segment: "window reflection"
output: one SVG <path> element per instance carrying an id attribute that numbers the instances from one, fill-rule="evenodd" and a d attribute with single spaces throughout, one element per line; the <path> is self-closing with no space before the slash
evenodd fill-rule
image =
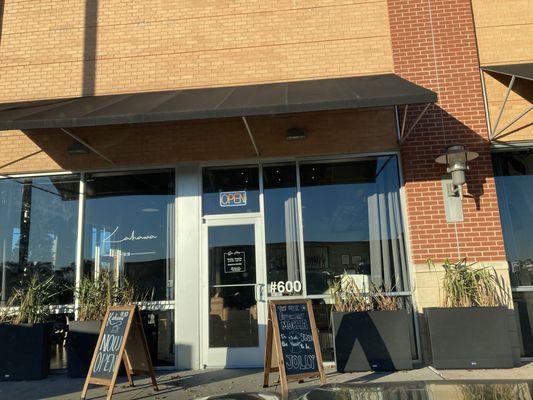
<path id="1" fill-rule="evenodd" d="M 328 294 L 328 282 L 332 277 L 346 272 L 352 275 L 361 289 L 368 289 L 371 284 L 383 287 L 388 290 L 402 291 L 407 280 L 405 270 L 406 262 L 398 192 L 399 182 L 396 157 L 388 156 L 348 162 L 304 164 L 300 166 L 300 174 L 307 288 L 307 294 Z"/>
<path id="2" fill-rule="evenodd" d="M 258 347 L 258 328 L 257 305 L 255 297 L 256 271 L 255 236 L 254 225 L 237 225 L 233 226 L 211 226 L 208 231 L 209 255 L 209 347 Z"/>
<path id="3" fill-rule="evenodd" d="M 512 153 L 500 153 L 494 154 L 495 168 L 495 178 L 507 260 L 510 262 L 511 282 L 513 286 L 526 286 L 533 285 L 533 247 L 530 239 L 533 235 L 533 177 L 533 154 L 529 152 L 514 152 Z"/>
<path id="4" fill-rule="evenodd" d="M 238 213 L 259 212 L 259 176 L 257 167 L 219 167 L 215 168 L 206 168 L 203 172 L 203 195 L 202 199 L 204 215 L 215 214 L 229 214 Z"/>
<path id="5" fill-rule="evenodd" d="M 521 334 L 520 341 L 522 353 L 522 356 L 527 357 L 533 357 L 533 291 L 527 292 L 513 292 L 513 298 L 515 313 L 520 334 Z"/>
<path id="6" fill-rule="evenodd" d="M 293 290 L 287 291 L 284 285 L 282 293 L 272 289 L 278 287 L 268 285 L 269 295 L 299 295 L 301 291 L 294 290 L 295 282 L 301 282 L 300 271 L 299 231 L 297 199 L 296 165 L 282 165 L 264 166 L 263 172 L 265 215 L 265 231 L 267 274 L 268 283 L 291 282 L 290 286 Z M 296 289 L 301 288 L 301 284 L 296 285 Z"/>
<path id="7" fill-rule="evenodd" d="M 170 366 L 174 365 L 174 310 L 157 311 L 151 310 L 142 310 L 141 315 L 143 327 L 152 361 L 156 366 Z"/>
<path id="8" fill-rule="evenodd" d="M 533 249 L 530 238 L 533 234 L 533 166 L 533 153 L 529 151 L 521 151 L 519 152 L 499 153 L 493 154 L 495 173 L 495 177 L 506 256 L 510 266 L 511 285 L 515 287 L 526 286 L 519 292 L 513 292 L 514 308 L 520 333 L 520 341 L 523 357 L 533 357 L 533 291 L 526 287 L 533 286 Z"/>
<path id="9" fill-rule="evenodd" d="M 65 288 L 74 286 L 75 276 L 75 269 L 79 182 L 79 175 L 42 177 L 0 180 L 0 220 L 1 304 L 5 304 L 14 288 L 24 285 L 32 276 L 37 275 L 44 278 L 54 275 L 57 293 L 53 300 L 53 304 L 64 304 L 73 302 L 73 291 Z"/>
<path id="10" fill-rule="evenodd" d="M 154 300 L 168 300 L 173 298 L 174 262 L 174 171 L 156 171 L 149 172 L 118 174 L 94 174 L 86 177 L 86 195 L 84 229 L 84 274 L 92 276 L 106 269 L 117 277 L 125 276 L 138 288 L 140 293 Z"/>

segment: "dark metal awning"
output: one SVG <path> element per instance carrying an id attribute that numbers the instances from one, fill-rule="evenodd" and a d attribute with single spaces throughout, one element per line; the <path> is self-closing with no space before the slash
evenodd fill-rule
<path id="1" fill-rule="evenodd" d="M 138 93 L 46 100 L 0 104 L 0 130 L 19 129 L 64 128 L 139 123 L 164 122 L 183 120 L 267 115 L 371 107 L 381 107 L 425 103 L 433 103 L 437 101 L 437 94 L 393 74 L 378 75 L 241 86 Z"/>
<path id="2" fill-rule="evenodd" d="M 515 77 L 529 80 L 533 80 L 533 63 L 526 63 L 524 64 L 513 64 L 490 66 L 486 66 L 482 67 L 483 71 L 498 73 Z"/>

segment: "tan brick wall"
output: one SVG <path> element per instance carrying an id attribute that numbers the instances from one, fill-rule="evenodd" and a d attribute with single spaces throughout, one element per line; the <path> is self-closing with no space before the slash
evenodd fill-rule
<path id="1" fill-rule="evenodd" d="M 233 118 L 221 120 L 189 121 L 176 123 L 72 129 L 75 133 L 113 161 L 114 166 L 94 154 L 71 156 L 66 152 L 73 139 L 58 130 L 45 130 L 28 132 L 14 131 L 0 132 L 0 174 L 10 174 L 66 170 L 75 171 L 130 166 L 135 167 L 144 166 L 167 165 L 193 161 L 254 160 L 256 155 L 242 120 Z M 342 111 L 298 114 L 281 116 L 248 118 L 248 121 L 260 152 L 260 156 L 264 158 L 389 151 L 398 150 L 394 112 L 391 108 L 350 111 Z M 288 141 L 284 138 L 289 127 L 299 127 L 307 130 L 307 139 L 298 141 Z"/>
<path id="2" fill-rule="evenodd" d="M 503 64 L 533 63 L 533 4 L 531 0 L 472 0 L 472 6 L 474 17 L 480 63 L 483 66 Z M 520 80 L 516 82 L 519 92 L 512 92 L 497 129 L 500 129 L 530 106 L 533 98 L 533 83 Z M 499 75 L 484 73 L 489 114 L 493 127 L 498 115 L 505 94 L 506 86 L 509 82 L 509 78 Z M 503 142 L 516 141 L 533 141 L 533 113 L 528 115 L 506 130 L 498 140 Z"/>
<path id="3" fill-rule="evenodd" d="M 507 64 L 533 62 L 533 5 L 531 0 L 472 0 L 472 6 L 474 17 L 480 63 L 483 66 L 499 64 Z"/>
<path id="4" fill-rule="evenodd" d="M 331 0 L 230 1 L 162 0 L 140 1 L 107 0 L 5 0 L 2 34 L 0 45 L 0 102 L 45 98 L 71 97 L 86 94 L 116 93 L 307 79 L 392 72 L 392 61 L 386 0 L 347 0 L 342 2 Z"/>

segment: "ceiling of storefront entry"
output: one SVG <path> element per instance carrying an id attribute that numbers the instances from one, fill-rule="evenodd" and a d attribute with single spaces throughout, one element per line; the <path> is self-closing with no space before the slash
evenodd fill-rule
<path id="1" fill-rule="evenodd" d="M 58 129 L 11 131 L 0 134 L 0 145 L 8 144 L 16 149 L 12 152 L 5 152 L 0 155 L 0 174 L 22 173 L 40 171 L 109 169 L 117 167 L 154 166 L 173 165 L 177 163 L 192 162 L 257 159 L 257 155 L 242 120 L 238 117 L 197 121 L 184 121 L 169 123 L 122 125 L 71 129 L 75 134 L 92 145 L 114 162 L 114 166 L 94 153 L 71 155 L 67 150 L 73 139 Z M 397 131 L 394 107 L 353 110 L 330 111 L 272 116 L 251 117 L 247 120 L 262 158 L 292 157 L 350 153 L 391 151 L 398 149 Z M 287 130 L 295 127 L 306 130 L 306 138 L 302 140 L 286 141 Z M 24 158 L 32 149 L 38 154 Z M 16 148 L 22 148 L 26 151 L 18 156 Z"/>

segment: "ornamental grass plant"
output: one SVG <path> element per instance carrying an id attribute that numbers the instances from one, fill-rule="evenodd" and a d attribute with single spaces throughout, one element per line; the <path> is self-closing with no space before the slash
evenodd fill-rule
<path id="1" fill-rule="evenodd" d="M 84 277 L 80 281 L 79 287 L 74 289 L 76 293 L 78 301 L 78 320 L 82 321 L 97 320 L 103 320 L 108 307 L 116 305 L 126 305 L 149 300 L 153 297 L 151 292 L 142 293 L 137 289 L 135 285 L 125 278 L 117 279 L 107 271 L 102 271 L 97 278 Z"/>
<path id="2" fill-rule="evenodd" d="M 466 258 L 453 262 L 448 259 L 443 262 L 444 274 L 442 283 L 443 295 L 443 303 L 444 307 L 488 307 L 505 306 L 509 304 L 510 298 L 503 279 L 497 275 L 494 267 L 477 267 L 477 263 L 467 263 Z M 428 262 L 430 266 L 435 267 L 431 260 Z"/>
<path id="3" fill-rule="evenodd" d="M 40 280 L 37 276 L 30 278 L 27 284 L 19 288 L 15 288 L 6 305 L 0 314 L 0 322 L 15 324 L 33 324 L 45 322 L 50 314 L 50 305 L 53 299 L 57 294 L 52 276 L 44 280 Z"/>
<path id="4" fill-rule="evenodd" d="M 329 290 L 332 301 L 332 311 L 337 312 L 362 312 L 375 310 L 378 311 L 393 311 L 403 309 L 400 298 L 388 294 L 393 290 L 384 288 L 371 284 L 369 288 L 360 288 L 354 278 L 346 273 L 336 277 L 329 282 Z"/>
<path id="5" fill-rule="evenodd" d="M 527 400 L 531 399 L 529 389 L 527 383 L 509 384 L 473 384 L 460 386 L 464 400 Z"/>

